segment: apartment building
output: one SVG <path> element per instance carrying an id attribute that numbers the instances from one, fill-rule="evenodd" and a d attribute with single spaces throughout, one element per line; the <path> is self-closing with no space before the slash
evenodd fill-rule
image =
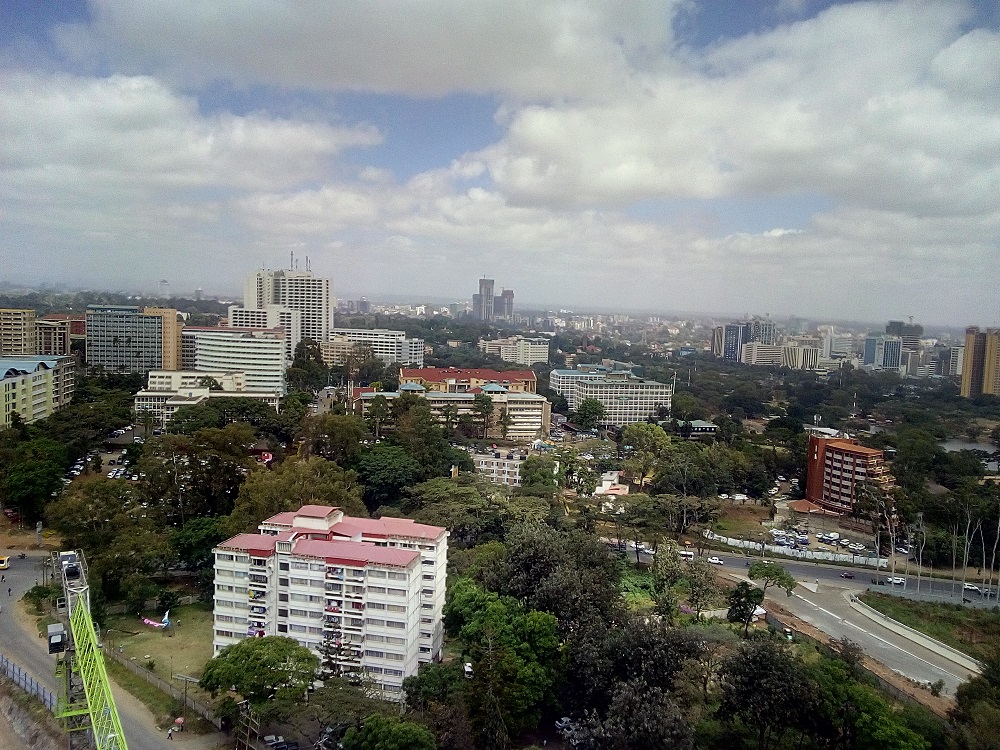
<path id="1" fill-rule="evenodd" d="M 525 452 L 513 451 L 491 451 L 483 453 L 473 453 L 472 458 L 475 470 L 479 475 L 491 482 L 508 486 L 517 487 L 521 485 L 520 467 L 529 455 Z"/>
<path id="2" fill-rule="evenodd" d="M 405 393 L 419 396 L 425 399 L 432 414 L 443 422 L 449 413 L 456 419 L 469 415 L 477 418 L 474 409 L 476 394 L 489 395 L 494 407 L 492 425 L 488 433 L 491 438 L 521 441 L 531 440 L 549 435 L 551 420 L 551 403 L 544 397 L 534 393 L 509 390 L 498 384 L 492 383 L 466 391 L 448 392 L 429 390 L 418 384 L 412 382 L 401 385 L 398 392 L 376 392 L 366 389 L 358 389 L 352 401 L 352 409 L 360 416 L 365 416 L 373 398 L 380 396 L 391 402 Z"/>
<path id="3" fill-rule="evenodd" d="M 249 329 L 226 327 L 185 327 L 182 333 L 182 362 L 184 370 L 227 372 L 241 372 L 245 374 L 246 390 L 267 393 L 276 392 L 284 396 L 286 392 L 285 374 L 286 364 L 285 330 L 281 329 Z"/>
<path id="4" fill-rule="evenodd" d="M 408 338 L 404 331 L 384 329 L 368 329 L 334 328 L 331 333 L 329 346 L 320 345 L 326 364 L 342 365 L 361 348 L 367 348 L 373 356 L 388 364 L 402 364 L 423 368 L 425 340 L 414 338 Z M 331 361 L 327 363 L 327 355 Z"/>
<path id="5" fill-rule="evenodd" d="M 36 354 L 51 356 L 64 356 L 69 355 L 72 343 L 71 324 L 69 320 L 48 320 L 41 318 L 36 320 L 35 325 L 36 343 L 35 350 Z"/>
<path id="6" fill-rule="evenodd" d="M 806 499 L 819 505 L 826 510 L 841 513 L 851 513 L 860 485 L 867 483 L 885 493 L 895 486 L 895 482 L 885 463 L 883 451 L 859 445 L 856 440 L 845 437 L 828 437 L 813 432 L 809 438 L 807 460 Z"/>
<path id="7" fill-rule="evenodd" d="M 981 395 L 1000 395 L 1000 328 L 990 328 L 983 331 L 974 326 L 966 329 L 961 378 L 961 396 L 968 398 L 975 398 Z"/>
<path id="8" fill-rule="evenodd" d="M 505 361 L 528 366 L 537 363 L 548 363 L 550 340 L 543 337 L 536 337 L 513 336 L 492 340 L 480 340 L 477 347 L 485 353 L 497 356 Z"/>
<path id="9" fill-rule="evenodd" d="M 31 356 L 37 354 L 36 341 L 36 314 L 34 309 L 23 309 L 1 308 L 0 313 L 0 356 Z"/>
<path id="10" fill-rule="evenodd" d="M 443 612 L 447 566 L 447 529 L 395 518 L 374 519 L 346 517 L 339 508 L 307 504 L 296 511 L 280 513 L 260 523 L 257 534 L 240 534 L 215 547 L 214 653 L 247 637 L 278 635 L 293 638 L 325 660 L 331 673 L 367 674 L 389 699 L 401 700 L 403 679 L 417 673 L 420 664 L 440 660 L 443 641 Z"/>
<path id="11" fill-rule="evenodd" d="M 399 381 L 401 386 L 411 383 L 422 386 L 429 392 L 439 392 L 462 393 L 489 385 L 499 385 L 509 392 L 535 393 L 537 389 L 537 377 L 532 370 L 516 370 L 500 372 L 483 368 L 401 368 Z"/>
<path id="12" fill-rule="evenodd" d="M 91 305 L 87 307 L 86 338 L 86 359 L 89 366 L 111 372 L 146 372 L 159 369 L 179 369 L 181 365 L 181 326 L 175 309 L 127 306 L 111 306 Z"/>
<path id="13" fill-rule="evenodd" d="M 264 329 L 272 329 L 281 328 L 285 333 L 285 356 L 288 363 L 293 362 L 295 351 L 302 339 L 302 311 L 279 305 L 266 304 L 259 308 L 251 308 L 232 306 L 228 308 L 228 326 L 235 328 Z"/>
<path id="14" fill-rule="evenodd" d="M 276 391 L 264 392 L 248 390 L 245 373 L 230 371 L 151 371 L 148 376 L 147 388 L 139 391 L 134 398 L 134 410 L 138 418 L 147 413 L 155 426 L 164 427 L 171 421 L 177 410 L 185 406 L 195 406 L 214 398 L 250 398 L 261 402 L 278 411 L 282 394 Z"/>
<path id="15" fill-rule="evenodd" d="M 14 412 L 27 424 L 48 416 L 71 402 L 75 386 L 75 360 L 71 357 L 0 356 L 0 428 L 11 427 Z"/>
<path id="16" fill-rule="evenodd" d="M 264 309 L 268 306 L 273 305 L 301 312 L 301 336 L 318 342 L 329 339 L 335 307 L 330 279 L 315 276 L 311 271 L 283 270 L 261 270 L 246 279 L 243 303 L 243 309 Z"/>

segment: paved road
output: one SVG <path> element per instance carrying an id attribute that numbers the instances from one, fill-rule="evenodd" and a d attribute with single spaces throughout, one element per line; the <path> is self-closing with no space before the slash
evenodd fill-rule
<path id="1" fill-rule="evenodd" d="M 55 692 L 57 688 L 54 672 L 55 657 L 47 654 L 47 640 L 38 637 L 20 622 L 15 611 L 16 600 L 40 579 L 41 553 L 33 553 L 25 560 L 19 560 L 15 555 L 11 561 L 11 569 L 2 572 L 7 580 L 2 583 L 0 621 L 0 649 L 42 684 Z M 137 700 L 121 688 L 112 687 L 129 750 L 167 750 L 185 746 L 182 741 L 189 741 L 188 746 L 210 747 L 215 744 L 215 737 L 196 736 L 186 733 L 173 741 L 168 741 L 165 733 L 156 729 L 151 713 Z M 9 586 L 11 594 L 6 594 Z"/>

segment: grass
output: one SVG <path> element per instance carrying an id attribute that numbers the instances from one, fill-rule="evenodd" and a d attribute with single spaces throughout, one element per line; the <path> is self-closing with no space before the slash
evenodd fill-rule
<path id="1" fill-rule="evenodd" d="M 196 678 L 200 677 L 205 664 L 213 655 L 213 622 L 211 605 L 198 603 L 171 608 L 171 620 L 175 625 L 169 629 L 157 629 L 144 625 L 137 615 L 108 617 L 106 640 L 126 658 L 148 668 L 152 661 L 152 671 L 165 680 L 171 680 L 172 675 L 181 674 Z M 208 695 L 192 683 L 188 688 L 189 694 L 205 702 L 210 700 Z M 148 612 L 143 615 L 158 622 L 162 616 L 162 612 Z M 182 682 L 174 679 L 174 684 L 183 687 Z"/>
<path id="2" fill-rule="evenodd" d="M 969 608 L 943 603 L 917 602 L 884 594 L 871 592 L 860 595 L 862 601 L 878 611 L 904 624 L 977 659 L 985 660 L 1000 641 L 1000 611 Z"/>
<path id="3" fill-rule="evenodd" d="M 753 540 L 759 540 L 759 535 L 765 531 L 760 522 L 770 519 L 770 507 L 749 504 L 749 500 L 747 505 L 740 505 L 725 503 L 722 506 L 719 519 L 713 527 L 713 531 L 722 535 L 733 537 L 744 536 Z"/>
<path id="4" fill-rule="evenodd" d="M 105 659 L 107 674 L 114 682 L 134 696 L 150 710 L 158 726 L 163 727 L 172 725 L 174 718 L 180 714 L 180 703 L 145 680 L 111 659 Z M 215 726 L 188 708 L 185 729 L 199 735 L 216 731 Z"/>

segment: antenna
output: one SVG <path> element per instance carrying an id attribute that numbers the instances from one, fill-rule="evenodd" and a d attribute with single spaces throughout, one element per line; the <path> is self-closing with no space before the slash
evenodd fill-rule
<path id="1" fill-rule="evenodd" d="M 290 251 L 290 263 L 289 270 L 294 270 L 294 250 Z"/>

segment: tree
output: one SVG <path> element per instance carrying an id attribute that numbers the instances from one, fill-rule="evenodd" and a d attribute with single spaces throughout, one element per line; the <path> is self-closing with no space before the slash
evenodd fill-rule
<path id="1" fill-rule="evenodd" d="M 590 398 L 585 398 L 580 403 L 572 416 L 573 421 L 579 426 L 585 429 L 593 429 L 597 427 L 606 416 L 606 410 L 602 402 L 596 399 Z"/>
<path id="2" fill-rule="evenodd" d="M 301 461 L 287 460 L 273 469 L 255 468 L 240 488 L 231 514 L 222 521 L 221 529 L 224 534 L 252 533 L 261 521 L 279 512 L 298 510 L 303 504 L 323 504 L 341 508 L 345 514 L 366 517 L 367 512 L 361 499 L 362 491 L 355 472 L 342 469 L 335 464 L 318 457 L 311 457 Z"/>
<path id="3" fill-rule="evenodd" d="M 282 694 L 292 699 L 296 696 L 301 696 L 314 680 L 319 663 L 318 659 L 308 648 L 301 646 L 293 639 L 277 636 L 268 636 L 261 638 L 248 638 L 225 648 L 205 665 L 199 685 L 214 695 L 234 687 L 237 692 L 256 706 L 260 706 Z"/>
<path id="4" fill-rule="evenodd" d="M 345 750 L 437 750 L 433 734 L 423 726 L 395 717 L 376 715 L 366 718 L 363 728 L 350 728 L 344 738 L 342 746 Z"/>
<path id="5" fill-rule="evenodd" d="M 729 606 L 727 617 L 729 622 L 738 623 L 744 625 L 744 635 L 748 634 L 749 627 L 756 609 L 762 602 L 764 598 L 764 590 L 751 586 L 745 582 L 739 582 L 737 586 L 729 595 L 727 600 Z"/>
<path id="6" fill-rule="evenodd" d="M 700 619 L 700 614 L 714 599 L 718 590 L 714 577 L 714 573 L 710 564 L 702 558 L 696 558 L 685 565 L 685 577 L 689 586 L 688 599 L 689 603 L 695 612 L 696 619 Z"/>
<path id="7" fill-rule="evenodd" d="M 520 475 L 522 487 L 542 487 L 550 491 L 556 489 L 556 466 L 554 458 L 548 455 L 531 455 L 520 465 Z"/>
<path id="8" fill-rule="evenodd" d="M 211 566 L 214 560 L 212 549 L 226 538 L 220 529 L 221 519 L 216 517 L 202 517 L 190 520 L 182 527 L 173 531 L 170 538 L 171 545 L 181 562 L 187 565 L 191 570 L 200 570 Z"/>
<path id="9" fill-rule="evenodd" d="M 617 684 L 613 691 L 606 717 L 602 719 L 596 711 L 590 713 L 580 733 L 581 747 L 594 750 L 690 750 L 694 745 L 694 729 L 672 697 L 659 687 L 651 687 L 641 680 L 631 680 Z"/>
<path id="10" fill-rule="evenodd" d="M 364 422 L 357 416 L 333 413 L 307 417 L 302 422 L 301 433 L 305 455 L 318 455 L 343 467 L 353 467 L 362 451 L 362 441 L 368 436 Z"/>
<path id="11" fill-rule="evenodd" d="M 323 686 L 309 692 L 304 701 L 301 695 L 288 692 L 280 694 L 269 713 L 278 722 L 291 725 L 304 735 L 318 743 L 320 732 L 330 731 L 329 739 L 339 741 L 350 728 L 360 726 L 366 719 L 374 714 L 390 715 L 399 711 L 393 705 L 383 700 L 364 681 L 360 684 L 342 677 L 322 674 Z"/>
<path id="12" fill-rule="evenodd" d="M 420 465 L 401 447 L 383 444 L 375 446 L 362 455 L 358 463 L 359 474 L 364 485 L 364 496 L 367 507 L 372 511 L 383 505 L 400 505 L 402 489 L 418 481 L 422 473 Z"/>
<path id="13" fill-rule="evenodd" d="M 6 507 L 17 507 L 26 521 L 34 521 L 42 518 L 46 503 L 62 489 L 61 479 L 67 463 L 67 454 L 65 449 L 53 440 L 42 437 L 22 442 L 16 447 L 9 463 L 1 469 L 3 478 L 1 487 Z"/>
<path id="14" fill-rule="evenodd" d="M 391 435 L 390 442 L 404 449 L 420 468 L 419 480 L 427 480 L 434 477 L 450 475 L 452 465 L 458 466 L 460 470 L 473 470 L 471 457 L 466 451 L 451 447 L 447 436 L 443 428 L 432 415 L 423 398 L 416 397 L 413 405 L 400 415 L 395 432 Z M 397 403 L 402 399 L 395 399 Z"/>
<path id="15" fill-rule="evenodd" d="M 501 439 L 505 441 L 510 427 L 513 425 L 514 421 L 506 407 L 502 407 L 500 413 L 500 415 L 497 421 L 498 426 L 500 427 L 501 435 Z"/>
<path id="16" fill-rule="evenodd" d="M 473 402 L 471 409 L 473 413 L 479 420 L 483 439 L 487 439 L 493 422 L 493 417 L 495 408 L 491 397 L 485 393 L 476 393 Z"/>
<path id="17" fill-rule="evenodd" d="M 780 565 L 776 563 L 757 560 L 751 564 L 748 575 L 749 579 L 763 581 L 763 590 L 765 594 L 768 587 L 775 585 L 785 590 L 789 597 L 797 584 L 794 578 Z"/>
<path id="18" fill-rule="evenodd" d="M 366 419 L 373 433 L 376 440 L 381 439 L 381 428 L 391 418 L 391 410 L 387 399 L 382 394 L 377 394 L 371 401 L 366 410 Z"/>

